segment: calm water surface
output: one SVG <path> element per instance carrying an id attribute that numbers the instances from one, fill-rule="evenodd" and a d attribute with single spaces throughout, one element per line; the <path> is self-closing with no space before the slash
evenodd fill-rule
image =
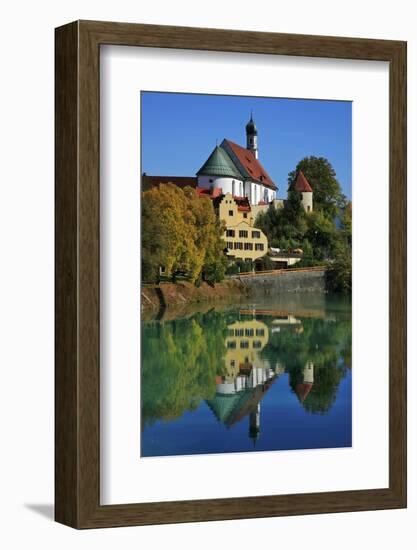
<path id="1" fill-rule="evenodd" d="M 320 295 L 300 295 L 229 306 L 216 307 L 205 311 L 177 311 L 169 309 L 159 314 L 157 319 L 142 320 L 141 423 L 141 457 L 209 453 L 345 447 L 351 446 L 352 433 L 351 354 L 351 303 L 345 299 Z"/>

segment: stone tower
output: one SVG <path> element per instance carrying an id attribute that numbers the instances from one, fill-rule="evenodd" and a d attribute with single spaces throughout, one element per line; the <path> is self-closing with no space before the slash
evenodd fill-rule
<path id="1" fill-rule="evenodd" d="M 313 212 L 313 190 L 303 172 L 300 170 L 297 175 L 295 183 L 294 188 L 301 196 L 301 203 L 303 207 L 306 212 Z"/>

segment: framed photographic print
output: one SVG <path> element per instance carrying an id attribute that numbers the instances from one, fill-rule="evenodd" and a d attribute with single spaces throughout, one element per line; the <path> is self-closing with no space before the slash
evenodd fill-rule
<path id="1" fill-rule="evenodd" d="M 406 507 L 406 46 L 405 42 L 100 22 L 78 21 L 56 29 L 56 520 L 75 529 L 398 508 Z"/>

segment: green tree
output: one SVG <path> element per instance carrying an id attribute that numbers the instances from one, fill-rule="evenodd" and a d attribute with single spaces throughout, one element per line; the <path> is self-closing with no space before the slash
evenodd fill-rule
<path id="1" fill-rule="evenodd" d="M 304 236 L 306 240 L 310 243 L 315 258 L 319 260 L 326 259 L 333 256 L 338 240 L 338 230 L 334 220 L 327 217 L 321 210 L 316 212 L 313 212 L 308 215 L 308 225 L 307 230 Z"/>
<path id="2" fill-rule="evenodd" d="M 304 382 L 304 369 L 307 363 L 314 364 L 314 382 L 308 396 L 302 401 L 302 405 L 308 412 L 320 414 L 326 413 L 331 407 L 336 397 L 339 385 L 351 363 L 350 353 L 351 347 L 351 315 L 333 313 L 335 320 L 316 318 L 302 318 L 302 331 L 282 330 L 278 332 L 271 333 L 267 346 L 261 352 L 262 357 L 285 366 L 285 369 L 289 376 L 289 383 L 294 393 L 297 393 L 297 387 Z"/>
<path id="3" fill-rule="evenodd" d="M 351 247 L 352 243 L 352 204 L 349 200 L 344 208 L 340 211 L 340 224 L 341 236 L 344 241 L 347 247 Z"/>
<path id="4" fill-rule="evenodd" d="M 266 212 L 261 212 L 254 223 L 267 235 L 270 246 L 285 249 L 300 247 L 304 253 L 303 259 L 296 266 L 301 267 L 321 264 L 325 261 L 329 262 L 328 289 L 340 292 L 348 292 L 351 287 L 351 266 L 352 226 L 352 205 L 343 194 L 336 178 L 335 171 L 327 159 L 310 156 L 302 159 L 288 176 L 288 198 L 283 208 L 276 208 L 272 204 Z M 314 212 L 305 213 L 301 203 L 301 194 L 295 191 L 294 186 L 299 170 L 303 171 L 314 191 Z"/>
<path id="5" fill-rule="evenodd" d="M 290 247 L 292 248 L 300 246 L 307 228 L 307 216 L 301 205 L 299 197 L 292 193 L 284 208 L 276 208 L 272 203 L 266 212 L 260 212 L 255 221 L 255 226 L 261 229 L 267 235 L 270 246 L 277 247 L 284 249 Z"/>
<path id="6" fill-rule="evenodd" d="M 333 260 L 328 263 L 328 267 L 326 273 L 326 281 L 328 290 L 346 294 L 351 293 L 352 287 L 352 210 L 350 202 L 340 211 L 340 228 L 337 234 L 337 239 L 334 244 L 333 253 Z"/>
<path id="7" fill-rule="evenodd" d="M 338 214 L 340 209 L 346 205 L 346 198 L 343 194 L 334 169 L 328 160 L 322 157 L 309 156 L 301 160 L 297 165 L 295 170 L 289 173 L 288 178 L 288 187 L 291 189 L 296 180 L 298 172 L 301 170 L 304 174 L 309 182 L 313 190 L 314 210 L 322 212 L 333 220 Z"/>
<path id="8" fill-rule="evenodd" d="M 326 285 L 329 291 L 343 293 L 351 293 L 352 287 L 352 256 L 348 249 L 345 249 L 338 254 L 335 260 L 329 263 L 326 272 Z"/>
<path id="9" fill-rule="evenodd" d="M 196 314 L 190 319 L 181 319 L 173 321 L 144 323 L 142 327 L 141 368 L 141 404 L 143 425 L 152 424 L 156 419 L 170 420 L 180 417 L 185 411 L 196 409 L 201 401 L 213 397 L 216 386 L 216 375 L 224 373 L 224 358 L 226 349 L 224 343 L 226 325 L 223 317 L 214 311 L 206 314 Z"/>

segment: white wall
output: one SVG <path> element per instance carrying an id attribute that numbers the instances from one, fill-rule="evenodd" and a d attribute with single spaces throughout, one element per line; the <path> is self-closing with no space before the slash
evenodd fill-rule
<path id="1" fill-rule="evenodd" d="M 1 355 L 2 379 L 0 401 L 1 432 L 0 515 L 2 522 L 0 544 L 7 549 L 32 547 L 49 549 L 120 548 L 126 549 L 170 547 L 180 549 L 211 548 L 220 539 L 224 548 L 230 545 L 246 548 L 281 547 L 349 550 L 369 544 L 378 549 L 415 549 L 415 522 L 417 515 L 416 445 L 417 441 L 417 339 L 409 338 L 409 509 L 405 510 L 215 523 L 77 532 L 51 522 L 53 494 L 53 179 L 54 27 L 78 18 L 151 23 L 382 38 L 409 40 L 409 201 L 417 204 L 416 148 L 417 47 L 416 22 L 412 1 L 380 2 L 350 0 L 342 3 L 326 0 L 287 2 L 260 0 L 255 5 L 245 0 L 211 0 L 209 10 L 203 2 L 198 10 L 194 1 L 150 2 L 79 0 L 55 2 L 8 1 L 2 4 L 2 32 L 0 36 L 2 57 L 0 116 L 1 144 L 0 182 L 3 192 L 0 209 L 2 263 L 1 268 Z M 411 336 L 417 329 L 417 291 L 414 283 L 417 278 L 417 219 L 414 215 L 409 221 L 410 280 L 409 291 L 409 323 Z"/>
<path id="2" fill-rule="evenodd" d="M 302 199 L 301 199 L 304 209 L 309 212 L 309 211 L 313 211 L 313 193 L 309 192 L 302 192 L 301 195 Z"/>
<path id="3" fill-rule="evenodd" d="M 208 188 L 212 187 L 222 189 L 223 194 L 230 193 L 234 195 L 239 195 L 243 188 L 243 182 L 235 178 L 225 177 L 220 177 L 212 176 L 202 175 L 198 177 L 198 187 Z"/>
<path id="4" fill-rule="evenodd" d="M 245 182 L 245 188 L 251 204 L 256 205 L 261 201 L 265 201 L 265 189 L 267 193 L 267 202 L 272 201 L 275 195 L 275 192 L 269 189 L 262 185 L 252 182 Z"/>
<path id="5" fill-rule="evenodd" d="M 267 202 L 271 202 L 275 198 L 276 192 L 270 189 L 268 189 L 267 192 L 267 197 L 268 195 Z"/>

